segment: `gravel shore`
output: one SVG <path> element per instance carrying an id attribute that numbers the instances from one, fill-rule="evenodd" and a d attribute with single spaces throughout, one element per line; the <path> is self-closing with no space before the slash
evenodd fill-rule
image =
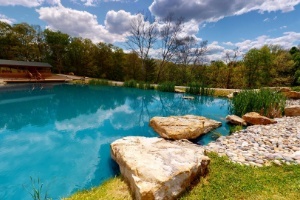
<path id="1" fill-rule="evenodd" d="M 291 164 L 300 164 L 300 116 L 298 117 L 292 117 L 274 118 L 277 122 L 276 124 L 266 125 L 259 125 L 249 126 L 244 130 L 236 132 L 229 136 L 222 136 L 215 141 L 209 144 L 205 148 L 206 150 L 215 152 L 222 156 L 226 155 L 234 162 L 246 165 L 259 166 L 268 165 L 272 162 L 279 165 L 282 163 Z M 300 100 L 288 100 L 286 105 L 300 105 Z"/>

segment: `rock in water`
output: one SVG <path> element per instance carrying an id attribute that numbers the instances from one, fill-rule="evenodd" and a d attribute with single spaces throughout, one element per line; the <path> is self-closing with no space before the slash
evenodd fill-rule
<path id="1" fill-rule="evenodd" d="M 241 117 L 249 124 L 256 125 L 263 125 L 272 124 L 276 123 L 276 121 L 267 117 L 263 116 L 262 117 L 259 113 L 253 112 L 249 112 L 251 113 L 247 113 Z"/>
<path id="2" fill-rule="evenodd" d="M 203 148 L 186 140 L 182 140 L 172 141 L 161 138 L 131 137 L 127 137 L 114 141 L 111 145 L 111 157 L 119 164 L 121 173 L 128 183 L 136 200 L 169 200 L 174 199 L 188 187 L 192 181 L 206 174 L 208 165 L 210 163 L 210 159 L 204 155 L 204 151 Z"/>
<path id="3" fill-rule="evenodd" d="M 168 139 L 173 139 L 177 140 L 182 139 L 194 139 L 222 125 L 222 123 L 217 121 L 213 120 L 200 116 L 188 115 L 184 115 L 186 116 L 181 116 L 159 117 L 153 117 L 150 121 L 150 126 L 162 137 Z"/>
<path id="4" fill-rule="evenodd" d="M 290 106 L 286 107 L 284 111 L 286 116 L 300 116 L 300 105 L 292 105 L 294 106 Z"/>
<path id="5" fill-rule="evenodd" d="M 230 123 L 236 125 L 241 125 L 246 126 L 247 124 L 245 120 L 235 115 L 228 115 L 227 117 L 226 115 L 226 120 Z"/>

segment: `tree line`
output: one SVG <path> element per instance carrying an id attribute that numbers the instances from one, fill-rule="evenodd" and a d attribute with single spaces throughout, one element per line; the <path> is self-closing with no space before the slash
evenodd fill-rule
<path id="1" fill-rule="evenodd" d="M 120 81 L 133 80 L 151 83 L 172 82 L 178 85 L 187 85 L 191 83 L 198 83 L 209 87 L 232 88 L 257 88 L 265 86 L 283 86 L 300 85 L 300 47 L 292 47 L 288 50 L 276 45 L 266 45 L 260 48 L 251 49 L 243 55 L 239 55 L 238 49 L 228 52 L 223 60 L 219 60 L 208 62 L 206 57 L 208 53 L 207 41 L 200 41 L 189 35 L 182 36 L 184 23 L 182 19 L 173 20 L 170 15 L 160 23 L 149 23 L 141 14 L 131 22 L 131 35 L 128 39 L 127 46 L 130 52 L 126 53 L 120 48 L 111 44 L 100 42 L 95 44 L 89 39 L 78 37 L 72 37 L 68 34 L 47 29 L 43 30 L 40 26 L 23 23 L 11 25 L 0 21 L 0 59 L 47 62 L 53 66 L 53 73 L 72 73 L 76 75 Z M 156 48 L 156 57 L 151 56 Z"/>

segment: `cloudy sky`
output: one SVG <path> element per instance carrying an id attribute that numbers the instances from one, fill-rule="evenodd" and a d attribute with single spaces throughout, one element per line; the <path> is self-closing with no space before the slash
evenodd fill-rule
<path id="1" fill-rule="evenodd" d="M 151 14 L 157 19 L 165 17 L 168 13 L 172 13 L 176 17 L 183 17 L 186 22 L 184 27 L 187 33 L 194 35 L 201 40 L 208 40 L 210 55 L 210 60 L 221 59 L 227 51 L 238 48 L 242 53 L 252 48 L 258 48 L 265 44 L 276 44 L 288 49 L 293 46 L 300 44 L 300 0 L 0 0 L 0 20 L 12 24 L 17 23 L 26 22 L 32 25 L 40 25 L 44 28 L 49 28 L 55 30 L 59 30 L 72 36 L 79 36 L 84 38 L 88 38 L 95 42 L 100 42 L 112 43 L 123 48 L 121 44 L 126 41 L 131 20 L 140 12 Z"/>

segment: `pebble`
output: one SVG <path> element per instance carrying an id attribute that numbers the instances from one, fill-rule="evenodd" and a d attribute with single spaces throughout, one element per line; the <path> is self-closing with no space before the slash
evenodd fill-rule
<path id="1" fill-rule="evenodd" d="M 217 153 L 220 155 L 227 155 L 231 161 L 245 165 L 255 166 L 259 167 L 273 163 L 280 165 L 283 163 L 288 164 L 300 164 L 300 116 L 296 117 L 290 117 L 276 118 L 277 123 L 270 125 L 259 125 L 249 126 L 244 130 L 236 132 L 229 136 L 222 136 L 215 141 L 210 143 L 204 147 L 207 151 L 212 151 Z M 296 103 L 300 104 L 300 100 Z"/>

